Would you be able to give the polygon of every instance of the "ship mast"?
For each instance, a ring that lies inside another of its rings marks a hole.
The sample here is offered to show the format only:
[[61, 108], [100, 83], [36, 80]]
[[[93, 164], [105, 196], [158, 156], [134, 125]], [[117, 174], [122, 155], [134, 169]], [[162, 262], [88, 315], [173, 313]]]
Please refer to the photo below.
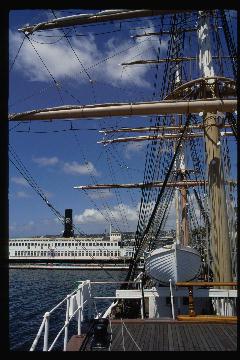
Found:
[[[180, 235], [179, 212], [179, 197], [178, 188], [175, 189], [175, 193], [176, 215], [176, 243], [180, 243], [185, 246], [189, 245], [189, 231], [187, 215], [187, 190], [186, 185], [180, 187], [181, 212], [181, 238]], [[178, 157], [176, 163], [177, 164], [176, 169], [177, 172], [180, 173], [180, 180], [186, 180], [185, 157], [184, 149], [183, 144], [180, 144]], [[175, 84], [177, 88], [181, 83], [180, 74], [179, 63], [176, 64]], [[181, 126], [182, 124], [182, 116], [179, 116]], [[174, 35], [175, 41], [177, 40]]]
[[[200, 66], [204, 79], [197, 79], [204, 82], [206, 86], [207, 94], [203, 99], [194, 100], [176, 99], [174, 91], [172, 94], [174, 101], [169, 98], [162, 101], [139, 103], [103, 104], [80, 106], [64, 106], [50, 109], [34, 110], [30, 112], [18, 114], [13, 114], [8, 117], [10, 121], [69, 119], [83, 119], [119, 116], [127, 116], [140, 115], [138, 116], [169, 114], [186, 114], [203, 112], [204, 134], [208, 172], [209, 201], [211, 225], [210, 236], [210, 241], [211, 251], [213, 258], [213, 265], [214, 281], [227, 282], [232, 282], [230, 244], [227, 218], [226, 203], [226, 198], [224, 186], [223, 172], [221, 164], [220, 141], [220, 134], [216, 119], [216, 115], [217, 111], [228, 112], [236, 111], [237, 103], [236, 99], [223, 99], [218, 97], [215, 89], [218, 79], [213, 79], [214, 74], [210, 49], [210, 42], [208, 37], [209, 29], [209, 23], [207, 13], [200, 11], [200, 21], [198, 31], [197, 29], [200, 48], [199, 61]], [[48, 22], [22, 28], [21, 31], [28, 35], [38, 30], [57, 28], [65, 26], [102, 21], [106, 21], [116, 17], [116, 11], [111, 11], [94, 14], [75, 16], [64, 19], [52, 20]], [[155, 184], [126, 184], [96, 185], [95, 188], [118, 187], [133, 187], [138, 188], [150, 186], [162, 186], [162, 182], [155, 182]], [[182, 186], [186, 191], [186, 186], [202, 185], [198, 182], [186, 180], [186, 176], [182, 176], [181, 180], [165, 184], [165, 186]], [[128, 11], [120, 10], [118, 16], [119, 19], [131, 17], [136, 17], [137, 11], [131, 13]], [[137, 16], [150, 16], [145, 10], [141, 10]], [[187, 87], [185, 83], [176, 90], [181, 94], [180, 88]], [[165, 13], [173, 12], [177, 13], [183, 10], [170, 11], [166, 9]], [[186, 204], [182, 204], [183, 208], [186, 208]], [[87, 188], [82, 186], [74, 188]], [[188, 236], [186, 231], [184, 236]]]
[[[227, 214], [226, 203], [226, 196], [224, 186], [223, 171], [221, 161], [220, 134], [216, 119], [216, 112], [204, 111], [203, 115], [203, 119], [205, 126], [204, 136], [206, 147], [206, 158], [208, 170], [209, 211], [211, 223], [210, 234], [210, 246], [213, 259], [212, 269], [214, 278], [213, 281], [220, 282], [232, 282], [231, 260], [230, 245]], [[207, 12], [199, 11], [200, 19], [198, 35], [200, 51], [199, 58], [199, 64], [204, 77], [205, 77], [209, 92], [209, 97], [216, 98], [216, 95], [214, 91], [214, 80], [208, 80], [208, 77], [214, 76], [210, 47], [209, 32], [209, 21]]]

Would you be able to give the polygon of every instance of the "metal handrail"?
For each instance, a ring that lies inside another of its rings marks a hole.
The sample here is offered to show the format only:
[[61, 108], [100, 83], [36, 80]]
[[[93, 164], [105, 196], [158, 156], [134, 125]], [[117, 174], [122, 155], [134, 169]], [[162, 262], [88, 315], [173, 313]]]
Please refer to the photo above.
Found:
[[[84, 286], [88, 286], [90, 285], [90, 281], [86, 280], [87, 281], [81, 281], [81, 282], [78, 286], [78, 288], [73, 291], [69, 294], [59, 303], [52, 309], [44, 314], [42, 323], [41, 324], [37, 334], [34, 340], [30, 349], [30, 351], [34, 351], [42, 334], [44, 327], [45, 329], [44, 334], [44, 338], [43, 351], [51, 351], [56, 342], [63, 331], [65, 328], [64, 346], [64, 350], [66, 350], [66, 346], [68, 338], [68, 326], [70, 322], [76, 314], [82, 312], [84, 304], [87, 303], [80, 298], [81, 299], [79, 307], [75, 310], [71, 317], [69, 319], [69, 302], [71, 297], [76, 294], [81, 292], [84, 287]], [[49, 324], [50, 316], [53, 312], [61, 306], [66, 300], [67, 302], [67, 307], [65, 324], [64, 325], [59, 332], [55, 338], [49, 349], [48, 346]], [[78, 327], [78, 332], [79, 332], [81, 324]]]
[[[44, 328], [44, 338], [43, 351], [51, 351], [53, 347], [56, 343], [63, 331], [65, 330], [64, 342], [64, 346], [63, 350], [66, 351], [66, 349], [68, 338], [68, 327], [70, 322], [78, 312], [79, 316], [78, 317], [78, 334], [80, 334], [81, 330], [82, 314], [83, 308], [87, 301], [83, 299], [82, 294], [84, 286], [96, 285], [103, 284], [117, 284], [130, 283], [123, 281], [107, 282], [101, 281], [91, 282], [88, 280], [84, 281], [76, 281], [79, 283], [78, 288], [73, 291], [69, 294], [60, 302], [53, 308], [48, 312], [44, 313], [43, 320], [37, 334], [31, 346], [30, 351], [34, 351], [42, 334]], [[65, 302], [67, 302], [66, 317], [64, 326], [60, 330], [53, 341], [49, 348], [48, 344], [50, 315], [56, 310]], [[70, 298], [79, 293], [80, 299], [80, 304], [73, 314], [69, 317]], [[90, 296], [91, 299], [116, 299], [116, 297], [94, 297]]]

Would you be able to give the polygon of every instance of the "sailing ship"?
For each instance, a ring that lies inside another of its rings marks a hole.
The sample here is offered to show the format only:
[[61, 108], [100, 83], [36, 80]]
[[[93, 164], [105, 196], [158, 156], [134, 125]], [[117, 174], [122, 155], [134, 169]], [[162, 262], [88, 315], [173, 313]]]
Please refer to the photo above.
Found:
[[[86, 191], [108, 189], [141, 189], [141, 201], [135, 239], [135, 249], [125, 281], [116, 292], [115, 300], [105, 312], [95, 314], [95, 321], [86, 336], [80, 336], [85, 302], [91, 301], [90, 282], [82, 282], [76, 291], [67, 298], [67, 314], [65, 325], [61, 331], [65, 329], [64, 350], [68, 350], [66, 330], [71, 319], [78, 316], [79, 347], [83, 350], [110, 350], [114, 340], [108, 338], [107, 327], [110, 320], [131, 318], [154, 319], [164, 319], [171, 317], [175, 320], [192, 319], [204, 308], [205, 314], [212, 315], [220, 321], [224, 316], [230, 323], [236, 321], [236, 290], [229, 290], [237, 284], [236, 243], [236, 174], [231, 166], [231, 158], [237, 138], [236, 115], [237, 104], [236, 95], [236, 65], [237, 55], [234, 34], [230, 25], [232, 12], [225, 10], [106, 10], [99, 12], [63, 17], [33, 25], [25, 26], [19, 30], [30, 39], [39, 31], [107, 22], [123, 22], [128, 19], [157, 17], [159, 30], [149, 31], [136, 28], [133, 39], [158, 39], [159, 43], [155, 49], [155, 58], [150, 59], [143, 57], [127, 62], [125, 57], [121, 63], [124, 69], [136, 66], [151, 67], [155, 70], [152, 101], [109, 103], [89, 105], [69, 105], [17, 113], [8, 115], [10, 121], [29, 121], [63, 119], [85, 119], [142, 116], [150, 119], [150, 125], [139, 127], [120, 127], [100, 129], [105, 137], [99, 142], [108, 147], [116, 143], [133, 143], [148, 142], [143, 182], [84, 185], [76, 185], [74, 189]], [[168, 220], [171, 205], [175, 208], [176, 229], [174, 243], [166, 245], [161, 240], [161, 234]], [[31, 350], [35, 349], [44, 325], [48, 328], [49, 316], [47, 312]], [[115, 133], [148, 133], [146, 135], [112, 138]], [[49, 348], [45, 331], [43, 350], [51, 350], [55, 342]], [[140, 259], [144, 256], [145, 269], [139, 272]], [[93, 86], [94, 82], [82, 65]], [[179, 300], [188, 296], [188, 303]], [[195, 310], [193, 304], [193, 286], [195, 299]], [[207, 296], [207, 303], [201, 300]], [[198, 316], [196, 322], [203, 320]], [[180, 287], [187, 287], [189, 292]], [[234, 140], [234, 146], [229, 139]], [[218, 288], [205, 289], [214, 286]]]

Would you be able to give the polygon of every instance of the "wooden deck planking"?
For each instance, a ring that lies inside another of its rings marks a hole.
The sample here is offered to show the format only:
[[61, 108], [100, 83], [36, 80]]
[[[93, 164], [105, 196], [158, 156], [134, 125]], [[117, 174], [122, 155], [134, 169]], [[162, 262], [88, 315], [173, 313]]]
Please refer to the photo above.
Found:
[[[129, 342], [127, 342], [127, 346], [126, 350], [129, 351], [139, 351], [139, 350], [136, 345], [137, 344], [141, 349], [141, 347], [139, 343], [139, 339], [141, 339], [141, 334], [143, 330], [143, 326], [137, 326], [137, 324], [130, 324], [132, 325], [125, 324], [134, 341], [132, 340], [127, 332], [125, 326], [124, 329], [124, 333], [126, 337], [129, 337]], [[136, 344], [134, 343], [135, 340]]]
[[174, 341], [173, 337], [171, 324], [167, 324], [168, 341], [168, 345], [169, 351], [174, 351], [176, 346], [174, 346]]
[[202, 334], [200, 327], [201, 325], [197, 327], [192, 324], [191, 325], [189, 331], [190, 331], [192, 336], [195, 340], [196, 344], [197, 344], [196, 351], [207, 351], [208, 349], [208, 345], [206, 341], [205, 342], [205, 338]]
[[218, 326], [216, 329], [216, 334], [217, 332], [218, 337], [223, 345], [224, 346], [224, 350], [229, 351], [230, 351], [234, 350], [237, 346], [237, 338], [236, 340], [235, 336], [231, 336], [228, 332], [230, 327], [226, 328], [222, 326]]
[[123, 350], [122, 347], [122, 330], [121, 326], [112, 325], [113, 334], [112, 343], [111, 347], [112, 351], [119, 351]]
[[204, 351], [202, 350], [204, 346], [203, 346], [199, 335], [199, 331], [198, 327], [193, 324], [188, 324], [190, 325], [189, 328], [189, 332], [191, 335], [192, 340], [194, 344], [194, 347], [196, 351]]
[[[208, 344], [208, 347], [210, 351], [216, 351], [218, 350], [215, 345], [215, 341], [214, 343], [213, 338], [211, 332], [211, 330], [209, 334], [207, 327], [205, 326], [208, 324], [201, 324], [204, 326], [200, 326], [199, 329], [200, 330], [201, 330], [203, 337]], [[216, 324], [211, 324], [211, 329], [214, 329], [213, 325], [215, 325]]]
[[190, 329], [190, 324], [186, 324], [182, 325], [184, 326], [185, 333], [186, 335], [186, 339], [185, 339], [187, 342], [188, 343], [186, 351], [188, 348], [188, 350], [193, 351], [197, 350], [196, 347], [195, 339], [191, 337], [193, 336], [192, 335]]
[[144, 324], [140, 325], [142, 326], [142, 337], [138, 339], [138, 343], [140, 344], [140, 347], [142, 351], [148, 351], [149, 343], [149, 329], [148, 325], [150, 324], [146, 323], [148, 324]]
[[233, 337], [235, 337], [237, 332], [237, 323], [236, 325], [228, 326], [221, 327], [225, 330], [223, 331], [227, 330], [228, 334], [229, 334]]
[[[124, 326], [124, 339], [125, 351], [139, 351], [136, 345], [143, 351], [237, 351], [237, 326], [230, 324], [208, 323], [193, 323], [166, 321], [135, 321], [124, 319], [124, 323], [136, 343], [132, 340]], [[121, 321], [112, 321], [111, 325], [113, 338], [112, 341], [111, 351], [124, 351], [122, 335], [122, 325]]]
[[156, 339], [157, 341], [159, 327], [155, 327], [154, 324], [150, 324], [150, 330], [149, 328], [150, 334], [149, 351], [155, 351], [157, 348]]
[[[218, 336], [218, 324], [213, 324], [213, 328], [211, 327], [210, 329], [209, 324], [206, 324], [205, 330], [212, 338], [212, 340], [215, 345], [215, 350], [218, 351], [223, 351], [225, 350], [225, 346], [223, 344], [223, 339], [220, 340]], [[214, 331], [212, 331], [213, 329], [214, 327]]]
[[194, 330], [194, 334], [198, 339], [197, 338], [198, 343], [200, 346], [200, 351], [207, 351], [209, 350], [209, 346], [208, 343], [205, 338], [204, 334], [202, 332], [202, 327], [200, 323], [198, 328], [194, 327], [193, 326]]
[[141, 340], [144, 336], [144, 324], [140, 325], [142, 326], [139, 326], [140, 331], [138, 333], [137, 343], [141, 350], [142, 350], [142, 345], [143, 347], [144, 343], [143, 344]]
[[178, 330], [180, 330], [178, 325], [174, 324], [172, 326], [174, 330], [175, 336], [176, 340], [177, 338], [178, 346], [178, 351], [184, 351], [184, 344], [182, 340], [180, 331]]

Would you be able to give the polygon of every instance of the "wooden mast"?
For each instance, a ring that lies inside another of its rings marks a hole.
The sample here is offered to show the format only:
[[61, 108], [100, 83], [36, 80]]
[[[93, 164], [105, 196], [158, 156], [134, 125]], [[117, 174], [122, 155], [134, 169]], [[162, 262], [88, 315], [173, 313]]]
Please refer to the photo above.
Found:
[[185, 246], [189, 245], [189, 233], [188, 214], [188, 210], [187, 193], [188, 183], [186, 179], [185, 157], [184, 149], [182, 145], [180, 146], [179, 163], [179, 167], [177, 170], [180, 174], [180, 181], [185, 181], [180, 187], [180, 193], [181, 213], [181, 244]]
[[[224, 186], [223, 171], [221, 163], [220, 140], [219, 130], [216, 121], [216, 112], [204, 111], [203, 115], [205, 126], [206, 162], [207, 160], [208, 174], [208, 181], [210, 216], [211, 221], [210, 236], [210, 246], [213, 259], [212, 266], [214, 281], [219, 282], [232, 282], [231, 260], [230, 245], [227, 214], [226, 207], [226, 198]], [[209, 22], [207, 13], [200, 11], [200, 21], [198, 33], [200, 51], [199, 58], [199, 64], [208, 85], [209, 95], [213, 98], [215, 98], [214, 87], [213, 81], [207, 81], [208, 77], [214, 76], [210, 49], [209, 32]]]

